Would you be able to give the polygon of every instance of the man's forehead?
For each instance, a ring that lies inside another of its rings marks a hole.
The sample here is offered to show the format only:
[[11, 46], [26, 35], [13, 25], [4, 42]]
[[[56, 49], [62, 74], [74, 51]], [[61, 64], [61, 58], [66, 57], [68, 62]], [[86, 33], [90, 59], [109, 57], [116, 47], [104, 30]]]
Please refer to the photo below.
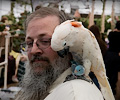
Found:
[[50, 27], [54, 26], [52, 27], [59, 25], [60, 24], [59, 19], [57, 16], [48, 16], [44, 18], [40, 18], [36, 17], [29, 22], [27, 29], [27, 31], [29, 27], [29, 29], [34, 28], [35, 30], [35, 27], [43, 28], [46, 27]]
[[[49, 33], [41, 33], [43, 34], [39, 34], [37, 37], [37, 39], [44, 38], [51, 38], [52, 37], [52, 33], [50, 34], [51, 33], [47, 34]], [[32, 39], [33, 41], [34, 37], [32, 36], [27, 35], [26, 38], [27, 39]]]
[[35, 18], [30, 21], [27, 28], [26, 33], [26, 37], [29, 37], [34, 38], [35, 36], [35, 39], [37, 35], [37, 39], [39, 34], [39, 37], [48, 36], [50, 36], [51, 37], [53, 33], [56, 26], [59, 25], [59, 18], [56, 16], [47, 16], [49, 17], [41, 18]]
[[49, 21], [56, 21], [54, 22], [58, 21], [60, 24], [59, 19], [59, 17], [54, 15], [48, 15], [50, 16], [40, 17], [35, 17], [29, 22], [37, 20], [38, 22], [38, 20]]

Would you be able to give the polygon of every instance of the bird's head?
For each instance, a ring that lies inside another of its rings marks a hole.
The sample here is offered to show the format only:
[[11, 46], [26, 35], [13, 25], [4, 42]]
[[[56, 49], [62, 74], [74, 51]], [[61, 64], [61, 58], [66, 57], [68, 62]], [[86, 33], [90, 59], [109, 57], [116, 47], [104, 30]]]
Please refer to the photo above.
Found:
[[68, 42], [67, 37], [70, 33], [70, 29], [71, 25], [68, 23], [71, 21], [67, 21], [61, 24], [56, 27], [52, 36], [51, 43], [51, 48], [55, 51], [57, 51], [59, 56], [62, 57], [64, 57], [65, 54], [66, 56], [69, 51], [69, 40]]
[[[72, 47], [75, 41], [75, 38], [74, 40], [73, 35], [76, 35], [71, 33], [74, 33], [74, 28], [77, 27], [75, 23], [76, 22], [72, 20], [68, 20], [62, 23], [56, 27], [52, 36], [51, 43], [51, 47], [53, 50], [58, 52], [59, 56], [64, 57], [64, 55], [65, 55], [69, 52], [69, 48]], [[77, 23], [77, 25], [80, 25], [80, 23]]]

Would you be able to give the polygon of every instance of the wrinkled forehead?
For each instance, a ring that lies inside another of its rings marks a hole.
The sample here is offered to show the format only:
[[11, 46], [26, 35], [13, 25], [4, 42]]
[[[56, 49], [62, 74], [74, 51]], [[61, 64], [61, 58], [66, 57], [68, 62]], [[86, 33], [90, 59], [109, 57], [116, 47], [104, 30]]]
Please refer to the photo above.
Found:
[[40, 17], [35, 17], [30, 20], [28, 24], [29, 27], [29, 24], [33, 23], [38, 22], [38, 24], [42, 22], [49, 24], [51, 23], [52, 24], [60, 24], [60, 20], [58, 16], [52, 15], [48, 15], [50, 16]]
[[38, 36], [39, 35], [43, 34], [41, 35], [47, 35], [52, 36], [53, 33], [55, 28], [57, 27], [55, 26], [58, 26], [60, 22], [59, 23], [59, 18], [56, 16], [48, 16], [44, 18], [35, 18], [30, 21], [27, 28], [26, 33], [26, 38], [29, 37], [33, 37], [33, 38]]

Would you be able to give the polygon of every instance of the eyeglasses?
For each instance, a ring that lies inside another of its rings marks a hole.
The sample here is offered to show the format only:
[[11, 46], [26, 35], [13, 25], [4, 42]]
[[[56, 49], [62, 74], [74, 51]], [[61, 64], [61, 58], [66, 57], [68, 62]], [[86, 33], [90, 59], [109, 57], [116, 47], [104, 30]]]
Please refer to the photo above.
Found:
[[[38, 48], [43, 50], [44, 49], [48, 48], [51, 44], [51, 38], [41, 38], [37, 40], [35, 44], [36, 44]], [[27, 41], [21, 44], [22, 49], [25, 48], [25, 51], [30, 52], [31, 52], [31, 50], [33, 46], [34, 42], [32, 41]]]

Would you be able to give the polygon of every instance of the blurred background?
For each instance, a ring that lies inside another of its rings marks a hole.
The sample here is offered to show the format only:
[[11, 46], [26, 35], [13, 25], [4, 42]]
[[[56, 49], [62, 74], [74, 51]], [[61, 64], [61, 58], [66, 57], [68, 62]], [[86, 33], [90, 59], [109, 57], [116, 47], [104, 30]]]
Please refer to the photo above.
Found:
[[[108, 29], [114, 29], [116, 21], [120, 19], [120, 9], [119, 4], [120, 6], [120, 1], [118, 0], [73, 0], [75, 1], [71, 0], [1, 0], [0, 3], [0, 17], [1, 21], [0, 26], [0, 31], [3, 31], [5, 26], [4, 25], [5, 25], [9, 25], [11, 33], [11, 35], [17, 35], [24, 36], [25, 33], [24, 32], [23, 23], [28, 14], [34, 11], [36, 6], [43, 7], [55, 7], [60, 10], [61, 10], [70, 15], [70, 17], [76, 20], [81, 21], [86, 28], [87, 28], [95, 23], [100, 29], [103, 39], [106, 38], [107, 33]], [[17, 47], [21, 41], [18, 40], [20, 39], [15, 39], [11, 40], [14, 42], [12, 45], [13, 50], [15, 48], [16, 50], [14, 51], [19, 51], [19, 46]], [[3, 22], [4, 24], [3, 26]]]
[[[14, 82], [14, 83], [18, 83], [21, 79], [25, 72], [24, 62], [26, 57], [22, 56], [21, 58], [21, 54], [23, 55], [24, 48], [21, 48], [21, 44], [25, 41], [25, 36], [24, 23], [27, 16], [34, 11], [39, 8], [44, 7], [55, 7], [55, 8], [68, 14], [74, 20], [82, 22], [82, 23], [86, 28], [90, 28], [90, 26], [94, 25], [98, 26], [100, 32], [97, 33], [98, 34], [100, 33], [99, 38], [101, 38], [104, 43], [103, 42], [101, 43], [107, 45], [107, 50], [109, 47], [109, 42], [108, 38], [109, 32], [115, 29], [116, 22], [120, 20], [120, 0], [0, 0], [0, 89], [1, 87], [5, 89], [10, 86], [8, 85]], [[117, 91], [116, 96], [116, 100], [120, 100], [120, 70], [119, 70], [117, 70], [118, 77], [116, 77], [117, 79], [117, 87], [115, 91]], [[12, 84], [12, 86], [16, 86], [16, 84]], [[115, 45], [120, 45], [119, 42]], [[120, 65], [119, 64], [119, 69], [120, 69]], [[103, 47], [104, 49], [104, 45], [102, 45]], [[120, 53], [119, 56], [120, 58]]]

